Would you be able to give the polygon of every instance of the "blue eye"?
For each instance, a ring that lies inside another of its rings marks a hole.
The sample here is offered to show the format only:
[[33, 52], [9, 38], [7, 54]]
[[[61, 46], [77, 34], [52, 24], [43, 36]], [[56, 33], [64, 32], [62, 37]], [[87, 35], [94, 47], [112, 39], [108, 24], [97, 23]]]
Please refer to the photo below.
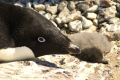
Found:
[[41, 42], [45, 42], [45, 39], [42, 37], [38, 37], [38, 41]]

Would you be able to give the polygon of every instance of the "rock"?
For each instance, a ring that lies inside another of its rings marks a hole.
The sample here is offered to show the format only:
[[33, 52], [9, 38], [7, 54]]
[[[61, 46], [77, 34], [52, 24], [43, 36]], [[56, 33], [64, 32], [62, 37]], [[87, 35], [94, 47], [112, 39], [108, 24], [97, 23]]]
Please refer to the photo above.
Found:
[[47, 7], [46, 10], [48, 12], [52, 14], [56, 14], [57, 12], [57, 6], [49, 6], [51, 7]]
[[112, 24], [108, 25], [110, 24], [106, 24], [106, 30], [110, 32], [114, 32], [117, 31], [118, 27], [117, 29], [117, 25]]
[[55, 18], [55, 20], [56, 22], [60, 28], [62, 27], [61, 24], [62, 26], [61, 19], [59, 17]]
[[44, 16], [46, 13], [45, 11], [39, 11], [40, 14]]
[[77, 8], [84, 12], [88, 9], [89, 9], [89, 5], [83, 4], [79, 4], [78, 3]]
[[44, 15], [45, 19], [46, 17], [49, 21], [51, 17], [51, 14], [49, 13], [47, 13]]
[[100, 4], [100, 6], [110, 7], [111, 6], [115, 6], [116, 4], [116, 3], [110, 0], [102, 0]]
[[67, 24], [63, 24], [63, 25], [66, 29], [68, 26]]
[[58, 10], [61, 11], [65, 8], [63, 7], [67, 7], [68, 2], [67, 1], [64, 1], [60, 2], [58, 6]]
[[68, 9], [71, 11], [75, 9], [75, 7], [76, 7], [74, 2], [72, 1], [71, 0], [68, 4]]
[[98, 10], [98, 5], [94, 5], [88, 9], [86, 10], [89, 12], [94, 12]]
[[19, 2], [15, 3], [14, 5], [22, 7], [25, 7], [25, 5]]
[[109, 19], [109, 23], [112, 24], [114, 24], [118, 22], [119, 20], [120, 22], [120, 19], [116, 17], [114, 18]]
[[93, 13], [87, 13], [87, 18], [92, 20], [97, 18], [97, 14]]
[[46, 2], [43, 4], [47, 7], [46, 8], [53, 5], [52, 4], [49, 0], [48, 2]]
[[85, 17], [81, 16], [80, 19], [82, 22], [82, 24], [83, 28], [87, 29], [88, 28], [92, 25], [93, 25], [92, 21], [91, 20], [87, 20]]
[[79, 1], [78, 0], [77, 5], [82, 4], [90, 5], [88, 4], [90, 4], [90, 0], [85, 0], [87, 1]]
[[77, 20], [74, 21], [69, 23], [69, 28], [71, 31], [78, 32], [81, 30], [82, 30], [82, 25], [81, 21]]
[[19, 0], [24, 4], [27, 4], [25, 3], [30, 2], [30, 0]]
[[120, 4], [118, 2], [116, 5], [116, 9], [119, 13], [120, 11]]
[[92, 31], [90, 32], [96, 32], [97, 27], [93, 25], [92, 25], [88, 28]]
[[36, 11], [44, 11], [45, 9], [45, 5], [36, 3], [35, 1], [33, 4], [33, 5]]
[[96, 19], [93, 20], [93, 25], [97, 26], [98, 24], [98, 20]]
[[101, 16], [105, 16], [104, 17], [105, 20], [109, 20], [110, 18], [114, 18], [116, 14], [117, 13], [116, 8], [115, 6], [111, 6], [111, 7], [101, 9], [99, 12], [100, 17]]
[[58, 15], [59, 18], [65, 17], [70, 14], [68, 13], [70, 12], [67, 7], [64, 7], [64, 8]]
[[51, 18], [51, 20], [53, 20], [58, 16], [56, 15], [52, 15]]
[[70, 23], [68, 22], [73, 21], [79, 18], [81, 15], [80, 11], [77, 11], [77, 12], [67, 16], [68, 17], [62, 18], [62, 23]]
[[38, 2], [39, 4], [43, 4], [46, 0], [39, 0]]
[[52, 4], [55, 4], [53, 5], [58, 4], [59, 4], [61, 0], [51, 0]]
[[99, 28], [104, 27], [106, 27], [107, 23], [108, 22], [104, 22], [100, 24], [99, 23]]
[[32, 5], [31, 2], [27, 2], [26, 4], [26, 8], [32, 8], [31, 5]]

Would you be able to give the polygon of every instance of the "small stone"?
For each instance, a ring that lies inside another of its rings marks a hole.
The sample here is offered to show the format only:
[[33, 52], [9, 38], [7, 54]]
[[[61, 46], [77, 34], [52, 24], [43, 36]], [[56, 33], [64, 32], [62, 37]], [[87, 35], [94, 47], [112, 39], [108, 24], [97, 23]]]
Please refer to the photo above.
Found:
[[51, 7], [47, 7], [46, 10], [48, 12], [52, 14], [56, 14], [57, 12], [57, 6], [49, 6]]
[[109, 23], [112, 24], [114, 24], [118, 22], [119, 20], [120, 22], [120, 19], [116, 17], [114, 18], [109, 19]]
[[89, 5], [83, 4], [78, 4], [77, 7], [78, 8], [82, 11], [85, 12], [88, 8], [89, 10]]
[[71, 0], [68, 4], [68, 9], [71, 11], [75, 9], [75, 3], [72, 1]]
[[15, 3], [14, 5], [22, 7], [25, 7], [25, 5], [21, 3], [17, 3], [19, 2]]
[[67, 16], [66, 18], [62, 18], [62, 23], [68, 23], [77, 19], [81, 16], [81, 15], [80, 11], [77, 11], [77, 12]]
[[82, 22], [82, 24], [83, 28], [87, 29], [88, 28], [92, 25], [93, 25], [92, 21], [91, 20], [87, 20], [85, 17], [81, 16], [80, 19]]
[[62, 27], [61, 24], [61, 19], [58, 17], [56, 18], [55, 19], [56, 22], [60, 28]]
[[114, 6], [110, 6], [112, 7], [102, 9], [99, 11], [99, 15], [103, 16], [105, 20], [109, 20], [110, 18], [114, 18], [116, 16], [117, 10], [116, 12], [116, 7]]
[[81, 30], [82, 30], [82, 25], [81, 21], [77, 20], [74, 21], [69, 23], [69, 28], [71, 31], [78, 32]]
[[52, 4], [49, 0], [48, 2], [46, 2], [43, 4], [47, 7], [46, 8], [49, 6], [52, 6]]
[[49, 21], [51, 17], [51, 14], [49, 13], [47, 13], [44, 15], [45, 19], [46, 17]]
[[96, 32], [97, 27], [93, 25], [92, 24], [89, 28], [92, 32]]
[[66, 24], [62, 25], [67, 28], [69, 26]]
[[67, 1], [64, 1], [60, 2], [58, 6], [58, 10], [61, 11], [65, 8], [63, 7], [67, 7], [68, 2]]
[[93, 20], [93, 25], [97, 26], [98, 24], [98, 20], [96, 19]]
[[52, 15], [51, 18], [51, 20], [53, 20], [58, 16], [56, 15]]
[[30, 0], [21, 0], [22, 3], [25, 4], [28, 2], [30, 2]]
[[40, 14], [44, 16], [46, 13], [45, 11], [39, 11]]
[[26, 4], [26, 8], [31, 8], [31, 2], [27, 2]]
[[104, 23], [99, 24], [99, 28], [104, 27], [106, 27], [107, 23], [106, 22], [102, 22]]
[[51, 0], [52, 4], [55, 4], [53, 5], [58, 4], [59, 4], [61, 0]]
[[70, 12], [66, 6], [59, 14], [58, 16], [59, 18], [66, 17], [68, 15], [69, 15]]
[[94, 12], [98, 10], [98, 5], [95, 5], [86, 10], [90, 12]]
[[45, 5], [36, 3], [35, 1], [33, 4], [33, 5], [36, 11], [44, 11], [45, 9]]
[[92, 20], [97, 18], [97, 14], [93, 13], [87, 13], [87, 18]]
[[108, 25], [110, 24], [106, 24], [106, 30], [110, 32], [114, 32], [118, 30], [117, 25], [112, 24]]
[[46, 0], [39, 0], [38, 2], [39, 4], [43, 4]]

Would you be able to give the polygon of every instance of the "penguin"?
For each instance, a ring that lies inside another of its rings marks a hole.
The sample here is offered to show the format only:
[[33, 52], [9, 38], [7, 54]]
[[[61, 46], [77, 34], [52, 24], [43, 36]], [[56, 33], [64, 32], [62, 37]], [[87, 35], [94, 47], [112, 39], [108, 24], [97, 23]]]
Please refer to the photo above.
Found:
[[111, 44], [108, 40], [106, 36], [105, 36], [100, 33], [89, 33], [85, 32], [83, 33], [76, 33], [68, 36], [69, 39], [76, 45], [81, 49], [81, 54], [71, 54], [71, 55], [76, 57], [85, 61], [94, 62], [102, 63], [107, 64], [108, 64], [108, 61], [104, 59], [104, 57], [109, 51], [110, 53], [111, 48]]
[[[42, 53], [41, 50], [43, 49], [42, 47], [46, 48], [46, 46], [51, 46], [52, 49], [52, 46], [58, 46], [63, 49], [68, 52], [66, 53], [75, 54], [79, 54], [80, 50], [77, 46], [73, 44], [69, 38], [61, 33], [60, 30], [56, 29], [58, 28], [54, 26], [51, 21], [48, 20], [37, 12], [31, 9], [25, 8], [26, 7], [21, 7], [10, 4], [3, 2], [0, 1], [0, 61], [4, 62], [9, 61], [15, 61], [20, 60], [31, 59], [40, 56], [48, 54], [46, 53]], [[38, 49], [37, 51], [35, 50]]]

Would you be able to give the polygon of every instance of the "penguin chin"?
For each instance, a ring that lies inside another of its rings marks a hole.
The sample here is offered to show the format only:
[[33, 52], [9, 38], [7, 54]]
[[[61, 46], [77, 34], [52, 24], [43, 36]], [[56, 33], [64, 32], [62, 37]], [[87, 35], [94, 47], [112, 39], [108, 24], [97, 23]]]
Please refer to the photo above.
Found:
[[0, 61], [3, 62], [15, 61], [20, 60], [30, 59], [35, 58], [34, 54], [31, 49], [30, 49], [27, 47], [18, 47], [14, 48], [10, 48], [2, 49], [0, 51]]

